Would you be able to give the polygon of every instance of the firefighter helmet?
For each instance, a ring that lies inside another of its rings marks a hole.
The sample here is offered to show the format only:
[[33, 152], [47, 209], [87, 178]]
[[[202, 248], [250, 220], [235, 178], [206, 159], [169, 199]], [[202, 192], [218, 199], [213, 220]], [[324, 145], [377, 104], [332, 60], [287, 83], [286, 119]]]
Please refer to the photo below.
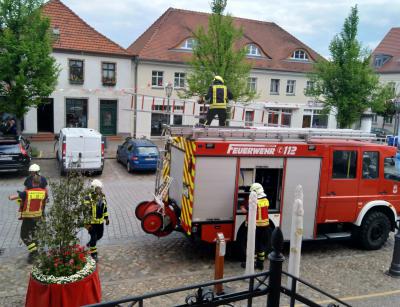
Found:
[[32, 164], [31, 166], [30, 164], [29, 171], [30, 172], [39, 172], [40, 170], [40, 166], [37, 164]]
[[103, 187], [103, 185], [101, 181], [97, 179], [94, 179], [91, 183], [91, 187], [94, 188], [94, 189], [98, 187], [102, 189]]
[[214, 79], [214, 81], [218, 81], [222, 83], [224, 83], [224, 79], [220, 76], [215, 76]]
[[257, 196], [257, 197], [261, 198], [259, 197], [266, 197], [266, 193], [265, 195], [263, 187], [260, 183], [253, 183], [251, 187], [250, 186], [250, 191], [253, 192], [253, 191], [256, 192]]

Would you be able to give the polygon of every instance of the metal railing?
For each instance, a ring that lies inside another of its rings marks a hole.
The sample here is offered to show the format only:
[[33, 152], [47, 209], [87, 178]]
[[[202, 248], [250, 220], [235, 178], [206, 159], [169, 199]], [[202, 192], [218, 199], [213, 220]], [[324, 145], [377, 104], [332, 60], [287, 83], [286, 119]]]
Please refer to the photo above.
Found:
[[[297, 301], [311, 307], [320, 307], [325, 306], [316, 302], [297, 292], [299, 282], [304, 289], [306, 287], [329, 299], [333, 302], [326, 306], [334, 307], [345, 306], [350, 307], [352, 306], [297, 277], [282, 271], [282, 266], [284, 259], [282, 254], [283, 244], [283, 236], [279, 227], [276, 227], [272, 236], [272, 245], [273, 251], [269, 254], [270, 266], [269, 271], [255, 274], [228, 278], [171, 289], [151, 293], [138, 296], [133, 296], [113, 301], [90, 305], [87, 306], [96, 307], [144, 306], [145, 300], [150, 304], [147, 306], [154, 306], [149, 301], [152, 299], [189, 291], [194, 291], [185, 297], [184, 303], [173, 305], [178, 307], [189, 306], [233, 306], [231, 303], [242, 301], [247, 301], [247, 306], [253, 306], [254, 299], [258, 297], [265, 297], [265, 306], [270, 307], [280, 307], [280, 302], [281, 294], [287, 296], [290, 302], [290, 306], [294, 307]], [[212, 289], [216, 284], [231, 284], [231, 287], [224, 287], [224, 290], [228, 288], [231, 290], [218, 295], [214, 293]], [[282, 276], [286, 276], [291, 278], [291, 289], [281, 286]], [[179, 302], [182, 298], [178, 296], [175, 300]], [[164, 301], [162, 305], [167, 306]]]

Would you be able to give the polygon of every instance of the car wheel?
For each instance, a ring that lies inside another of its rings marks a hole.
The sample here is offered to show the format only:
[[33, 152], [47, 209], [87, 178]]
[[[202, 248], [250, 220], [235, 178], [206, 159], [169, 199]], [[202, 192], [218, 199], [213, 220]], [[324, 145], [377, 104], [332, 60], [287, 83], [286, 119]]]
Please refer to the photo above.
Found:
[[368, 250], [376, 250], [382, 247], [387, 240], [390, 232], [391, 224], [389, 219], [387, 215], [381, 212], [371, 212], [365, 217], [363, 221], [359, 230], [360, 239], [363, 247]]
[[116, 160], [119, 164], [120, 162], [120, 161], [118, 153], [116, 155]]
[[130, 163], [128, 160], [126, 164], [127, 172], [130, 173], [131, 173], [132, 169], [131, 168]]

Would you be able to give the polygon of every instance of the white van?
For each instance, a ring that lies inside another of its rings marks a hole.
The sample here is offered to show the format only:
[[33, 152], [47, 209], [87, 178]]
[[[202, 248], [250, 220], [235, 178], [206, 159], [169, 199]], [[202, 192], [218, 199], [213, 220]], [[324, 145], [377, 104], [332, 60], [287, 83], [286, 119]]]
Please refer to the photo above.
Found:
[[100, 133], [94, 129], [84, 128], [63, 128], [60, 132], [58, 139], [57, 160], [59, 161], [60, 173], [62, 176], [68, 171], [73, 169], [76, 170], [101, 174], [104, 166], [104, 142]]

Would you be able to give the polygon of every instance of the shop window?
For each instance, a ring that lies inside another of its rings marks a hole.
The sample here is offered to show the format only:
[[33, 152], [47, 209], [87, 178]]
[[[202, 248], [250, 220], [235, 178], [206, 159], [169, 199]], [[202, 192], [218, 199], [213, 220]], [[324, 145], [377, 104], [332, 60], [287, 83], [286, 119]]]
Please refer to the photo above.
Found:
[[84, 82], [84, 64], [83, 60], [69, 60], [69, 80], [71, 84], [83, 84]]
[[87, 99], [66, 99], [66, 126], [69, 127], [76, 127], [87, 128]]
[[333, 152], [333, 159], [332, 178], [337, 179], [351, 179], [356, 178], [357, 160], [357, 151], [345, 151], [339, 150]]
[[327, 128], [328, 124], [328, 115], [322, 110], [305, 109], [303, 114], [303, 122], [302, 127], [305, 128]]
[[245, 125], [246, 127], [251, 126], [253, 126], [254, 118], [254, 111], [245, 111]]

